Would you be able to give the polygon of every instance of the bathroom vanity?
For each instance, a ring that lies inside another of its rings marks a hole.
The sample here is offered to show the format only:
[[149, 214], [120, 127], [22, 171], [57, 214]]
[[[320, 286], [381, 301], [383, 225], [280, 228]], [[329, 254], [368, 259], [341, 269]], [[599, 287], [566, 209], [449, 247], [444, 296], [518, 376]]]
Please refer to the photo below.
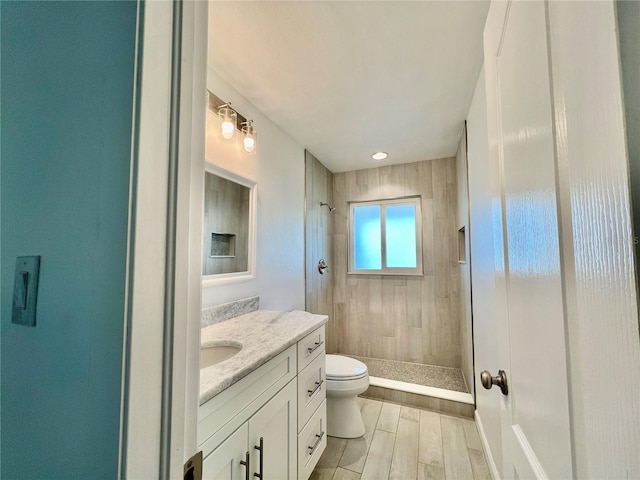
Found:
[[326, 316], [297, 311], [291, 312], [258, 311], [202, 328], [200, 347], [218, 349], [228, 358], [201, 368], [200, 397], [197, 436], [198, 445], [203, 453], [203, 479], [308, 479], [326, 445], [325, 354], [325, 331]]

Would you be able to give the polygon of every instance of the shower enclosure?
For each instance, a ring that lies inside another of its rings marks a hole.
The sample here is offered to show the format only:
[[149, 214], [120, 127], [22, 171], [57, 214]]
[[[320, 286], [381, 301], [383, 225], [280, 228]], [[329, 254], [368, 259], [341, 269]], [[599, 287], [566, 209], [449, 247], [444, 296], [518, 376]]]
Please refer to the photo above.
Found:
[[[472, 358], [467, 344], [464, 296], [460, 294], [464, 271], [458, 255], [458, 178], [455, 158], [449, 158], [332, 174], [310, 152], [306, 152], [306, 206], [305, 219], [306, 269], [306, 309], [314, 313], [328, 314], [330, 320], [327, 327], [327, 352], [351, 356], [367, 364], [372, 381], [370, 389], [363, 395], [469, 416], [473, 415], [472, 374], [463, 374], [463, 360]], [[416, 196], [420, 199], [422, 227], [422, 275], [396, 275], [356, 274], [348, 272], [349, 232], [349, 203], [376, 200], [389, 200]], [[323, 276], [318, 274], [317, 264], [322, 257], [329, 267]]]

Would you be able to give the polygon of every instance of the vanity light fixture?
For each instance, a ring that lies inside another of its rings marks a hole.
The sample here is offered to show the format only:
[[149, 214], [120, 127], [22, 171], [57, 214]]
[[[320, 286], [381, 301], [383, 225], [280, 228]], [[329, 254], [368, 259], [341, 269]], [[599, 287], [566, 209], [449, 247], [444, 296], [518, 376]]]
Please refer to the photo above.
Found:
[[221, 136], [226, 140], [231, 140], [234, 136], [236, 128], [237, 120], [237, 113], [231, 107], [231, 102], [222, 105], [218, 107], [218, 115], [221, 120]]
[[242, 123], [242, 147], [244, 152], [250, 155], [255, 155], [256, 151], [256, 132], [252, 124], [253, 120], [248, 120]]
[[388, 154], [385, 152], [377, 152], [371, 155], [374, 160], [383, 160], [387, 158]]

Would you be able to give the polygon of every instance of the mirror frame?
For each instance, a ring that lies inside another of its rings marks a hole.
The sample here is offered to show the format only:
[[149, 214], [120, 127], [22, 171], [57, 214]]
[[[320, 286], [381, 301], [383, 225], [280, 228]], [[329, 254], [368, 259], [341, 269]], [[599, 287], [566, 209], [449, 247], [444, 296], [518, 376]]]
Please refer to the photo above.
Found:
[[208, 287], [249, 281], [256, 278], [255, 272], [256, 250], [256, 225], [257, 203], [257, 182], [244, 177], [238, 174], [223, 168], [206, 160], [205, 163], [205, 174], [210, 173], [233, 182], [249, 188], [249, 207], [248, 248], [247, 271], [207, 275], [202, 275], [202, 281], [203, 287]]

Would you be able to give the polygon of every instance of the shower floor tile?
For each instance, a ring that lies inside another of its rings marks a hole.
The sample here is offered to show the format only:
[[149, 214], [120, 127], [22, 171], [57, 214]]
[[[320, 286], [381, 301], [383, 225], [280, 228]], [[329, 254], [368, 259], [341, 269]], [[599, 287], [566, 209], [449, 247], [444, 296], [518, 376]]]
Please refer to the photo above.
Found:
[[349, 355], [351, 357], [363, 362], [367, 366], [370, 376], [411, 383], [460, 392], [469, 393], [461, 369], [422, 364]]

